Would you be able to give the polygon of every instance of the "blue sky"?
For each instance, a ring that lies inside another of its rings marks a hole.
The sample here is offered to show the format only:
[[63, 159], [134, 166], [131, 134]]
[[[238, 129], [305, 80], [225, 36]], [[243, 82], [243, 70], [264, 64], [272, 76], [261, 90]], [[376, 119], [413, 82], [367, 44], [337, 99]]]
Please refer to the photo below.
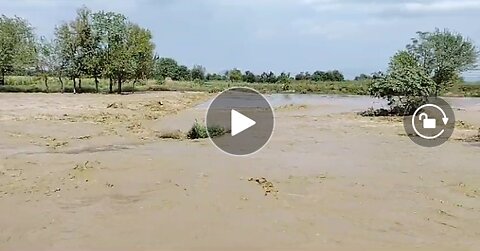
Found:
[[[74, 17], [76, 9], [84, 5], [94, 10], [109, 10], [123, 13], [133, 21], [153, 31], [158, 55], [172, 57], [181, 63], [189, 66], [200, 64], [206, 67], [209, 72], [220, 72], [234, 67], [259, 73], [267, 70], [292, 72], [339, 69], [350, 79], [361, 73], [370, 73], [385, 69], [389, 59], [397, 50], [404, 48], [416, 31], [430, 31], [436, 28], [447, 28], [460, 32], [474, 40], [480, 47], [480, 0], [235, 0], [125, 0], [119, 1], [102, 0], [0, 0], [0, 13], [10, 16], [15, 15], [28, 19], [36, 29], [39, 35], [51, 36], [55, 26]], [[467, 78], [480, 78], [480, 71], [466, 74]]]

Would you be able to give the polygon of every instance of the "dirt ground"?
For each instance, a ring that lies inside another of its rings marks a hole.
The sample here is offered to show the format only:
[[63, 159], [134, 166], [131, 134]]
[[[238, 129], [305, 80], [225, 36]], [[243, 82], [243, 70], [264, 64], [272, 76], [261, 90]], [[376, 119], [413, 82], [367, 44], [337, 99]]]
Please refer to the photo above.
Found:
[[231, 157], [218, 150], [207, 140], [188, 140], [168, 135], [177, 135], [177, 130], [186, 131], [196, 119], [203, 120], [205, 110], [196, 106], [211, 98], [212, 94], [159, 92], [133, 95], [0, 94], [0, 250], [478, 250], [480, 243], [480, 146], [474, 139], [480, 125], [480, 107], [475, 105], [457, 110], [457, 118], [461, 121], [452, 139], [439, 148], [423, 148], [414, 144], [405, 134], [400, 119], [362, 118], [351, 112], [341, 112], [333, 105], [284, 106], [276, 109], [276, 128], [271, 141], [261, 152], [249, 157]]

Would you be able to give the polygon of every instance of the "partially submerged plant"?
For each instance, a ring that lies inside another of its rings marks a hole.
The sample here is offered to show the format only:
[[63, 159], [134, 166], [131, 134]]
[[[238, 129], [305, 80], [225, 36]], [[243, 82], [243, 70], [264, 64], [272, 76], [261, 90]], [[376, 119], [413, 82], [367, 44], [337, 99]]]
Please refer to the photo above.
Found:
[[227, 132], [224, 127], [218, 126], [212, 126], [207, 128], [206, 126], [200, 123], [196, 120], [194, 124], [190, 130], [187, 134], [187, 138], [192, 139], [199, 139], [208, 138], [210, 133], [211, 138], [212, 137], [219, 137], [223, 135]]
[[387, 74], [376, 76], [373, 82], [370, 86], [369, 91], [374, 97], [386, 99], [392, 111], [397, 113], [401, 116], [406, 115], [411, 115], [417, 108], [426, 103], [428, 99], [431, 95], [435, 84], [424, 71], [415, 57], [407, 51], [401, 51], [392, 57]]
[[172, 131], [161, 133], [161, 134], [157, 136], [162, 139], [171, 139], [180, 140], [185, 138], [185, 134], [181, 131], [179, 130], [175, 130], [177, 131]]

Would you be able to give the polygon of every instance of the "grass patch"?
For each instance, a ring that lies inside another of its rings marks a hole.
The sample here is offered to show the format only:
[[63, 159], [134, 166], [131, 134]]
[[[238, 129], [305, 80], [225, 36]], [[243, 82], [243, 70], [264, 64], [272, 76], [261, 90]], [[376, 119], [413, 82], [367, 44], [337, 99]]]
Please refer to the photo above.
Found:
[[161, 134], [157, 136], [162, 139], [171, 139], [180, 140], [185, 139], [185, 135], [182, 131], [178, 130], [177, 131], [173, 131], [161, 133]]
[[205, 125], [199, 123], [196, 120], [194, 124], [187, 134], [187, 138], [192, 139], [203, 139], [208, 138], [210, 133], [211, 138], [212, 137], [219, 137], [224, 135], [227, 131], [223, 127], [217, 126], [207, 128]]
[[365, 117], [385, 117], [400, 116], [404, 116], [404, 112], [399, 109], [395, 107], [387, 109], [383, 108], [375, 109], [371, 107], [364, 111], [357, 113], [359, 115]]

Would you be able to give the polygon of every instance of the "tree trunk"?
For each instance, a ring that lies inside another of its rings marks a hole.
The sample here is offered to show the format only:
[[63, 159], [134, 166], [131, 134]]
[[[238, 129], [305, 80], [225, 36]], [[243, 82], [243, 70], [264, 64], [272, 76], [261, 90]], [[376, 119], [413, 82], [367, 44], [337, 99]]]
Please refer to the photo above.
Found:
[[109, 81], [109, 93], [113, 93], [113, 80], [110, 76]]
[[118, 84], [117, 93], [120, 94], [122, 93], [122, 79], [120, 78], [118, 78]]
[[1, 72], [0, 85], [3, 85], [1, 86], [5, 85], [5, 72], [3, 69]]
[[99, 81], [97, 76], [95, 76], [95, 83], [96, 93], [99, 93]]
[[133, 82], [133, 86], [132, 93], [136, 92], [135, 91], [135, 87], [137, 80], [136, 78]]
[[61, 93], [64, 93], [64, 83], [60, 74], [58, 76], [59, 81], [61, 85]]
[[46, 74], [44, 77], [44, 82], [47, 94], [49, 91], [48, 81], [48, 77]]
[[83, 92], [82, 91], [82, 80], [80, 76], [79, 78], [78, 87], [79, 93]]
[[435, 89], [434, 93], [435, 97], [434, 95], [435, 98], [438, 97], [438, 96], [440, 85], [439, 83], [435, 83]]
[[73, 93], [76, 94], [76, 79], [77, 78], [73, 77]]

